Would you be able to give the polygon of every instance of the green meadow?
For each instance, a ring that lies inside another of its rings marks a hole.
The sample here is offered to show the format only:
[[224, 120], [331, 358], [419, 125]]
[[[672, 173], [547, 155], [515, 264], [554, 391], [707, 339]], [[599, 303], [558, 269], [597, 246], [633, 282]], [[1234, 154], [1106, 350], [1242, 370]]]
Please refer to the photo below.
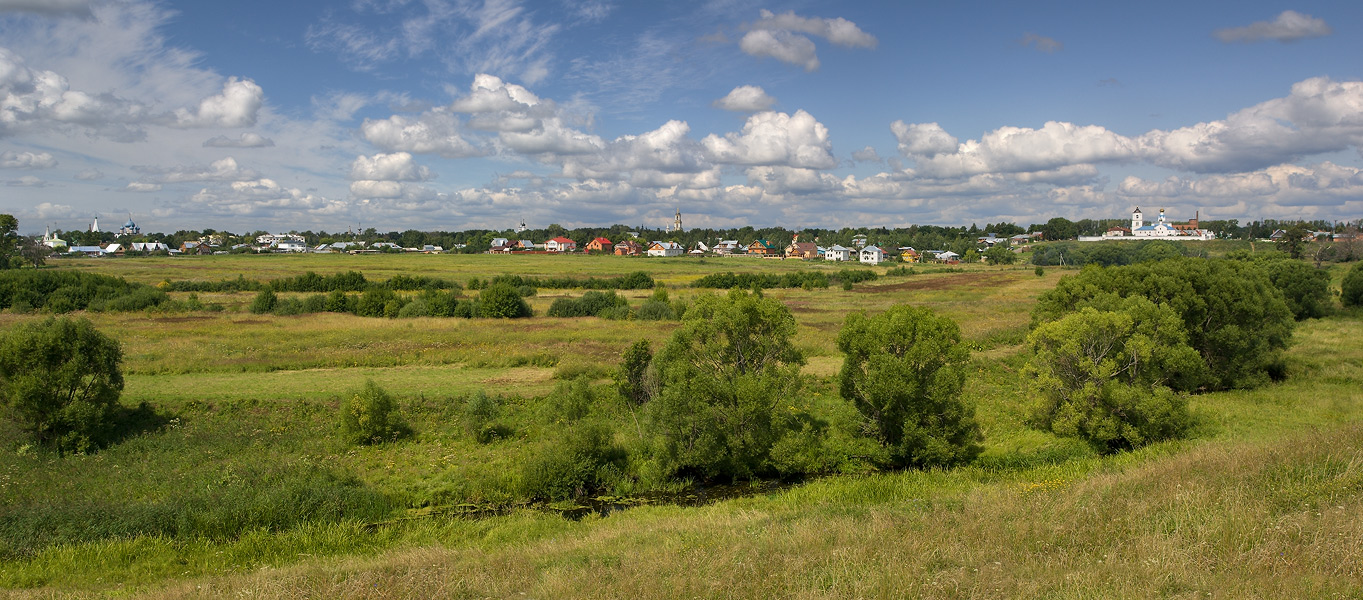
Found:
[[[848, 314], [906, 304], [926, 306], [957, 321], [973, 356], [965, 392], [984, 431], [984, 453], [968, 467], [883, 473], [853, 460], [816, 477], [770, 485], [623, 485], [598, 502], [612, 510], [530, 502], [517, 494], [524, 467], [565, 424], [567, 404], [584, 401], [624, 446], [638, 443], [634, 415], [614, 393], [610, 377], [624, 350], [641, 338], [661, 347], [678, 322], [545, 317], [549, 304], [584, 291], [542, 289], [528, 300], [536, 315], [528, 319], [368, 318], [338, 312], [283, 316], [248, 312], [254, 293], [199, 293], [196, 298], [223, 311], [86, 313], [99, 329], [123, 343], [126, 406], [149, 405], [162, 420], [96, 454], [65, 456], [28, 444], [11, 422], [0, 422], [0, 594], [27, 597], [95, 596], [198, 597], [862, 598], [866, 597], [1251, 598], [1363, 596], [1363, 411], [1363, 313], [1338, 308], [1326, 318], [1297, 323], [1284, 380], [1261, 388], [1194, 395], [1189, 404], [1197, 420], [1191, 437], [1103, 457], [1082, 443], [1025, 426], [1024, 341], [1036, 298], [1073, 270], [973, 265], [949, 270], [922, 265], [915, 274], [822, 289], [768, 289], [795, 314], [806, 385], [788, 406], [853, 429], [859, 413], [838, 396], [836, 375], [842, 361], [834, 339]], [[48, 268], [84, 270], [148, 284], [360, 272], [373, 282], [404, 273], [465, 283], [498, 275], [608, 277], [645, 270], [683, 302], [705, 292], [689, 284], [710, 273], [866, 269], [743, 257], [694, 259], [493, 255], [249, 256], [52, 260]], [[337, 407], [369, 379], [396, 396], [413, 438], [361, 448], [337, 437]], [[477, 394], [495, 398], [507, 436], [478, 441], [465, 408]], [[41, 317], [4, 312], [0, 328]], [[652, 292], [621, 291], [637, 307]], [[1336, 291], [1344, 268], [1332, 271]]]

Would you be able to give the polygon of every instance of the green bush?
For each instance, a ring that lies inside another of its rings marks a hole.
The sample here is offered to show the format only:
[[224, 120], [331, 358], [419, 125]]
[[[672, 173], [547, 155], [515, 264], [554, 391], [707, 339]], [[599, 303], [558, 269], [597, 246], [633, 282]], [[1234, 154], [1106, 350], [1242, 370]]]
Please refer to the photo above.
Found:
[[581, 498], [608, 489], [612, 483], [620, 478], [625, 466], [627, 456], [624, 450], [613, 442], [613, 432], [604, 424], [592, 422], [572, 427], [548, 444], [525, 467], [522, 479], [523, 493], [528, 497], [544, 500], [567, 500]]
[[113, 425], [124, 383], [121, 371], [122, 350], [118, 342], [98, 331], [89, 320], [63, 317], [19, 325], [0, 335], [0, 404], [36, 442], [53, 447], [63, 452], [89, 452], [109, 441], [116, 432]]
[[1352, 267], [1343, 279], [1341, 286], [1341, 302], [1346, 306], [1363, 306], [1363, 263], [1358, 263]]
[[516, 289], [505, 283], [495, 283], [488, 286], [480, 292], [478, 300], [479, 316], [486, 318], [514, 318], [529, 317], [531, 313], [530, 307]]
[[958, 326], [950, 318], [936, 315], [931, 309], [900, 305], [874, 317], [856, 313], [849, 315], [836, 343], [847, 356], [839, 374], [839, 386], [842, 397], [855, 405], [871, 425], [871, 429], [884, 447], [888, 448], [892, 466], [899, 467], [942, 467], [969, 462], [982, 451], [980, 428], [974, 418], [974, 407], [960, 399], [970, 353], [961, 342]]
[[1175, 310], [1139, 297], [1126, 299], [1118, 311], [1102, 311], [1089, 307], [1038, 327], [1027, 339], [1033, 352], [1025, 372], [1030, 377], [1032, 397], [1036, 399], [1030, 418], [1033, 425], [1064, 437], [1079, 437], [1103, 453], [1132, 448], [1156, 441], [1179, 437], [1192, 424], [1186, 399], [1170, 387], [1187, 387], [1189, 381], [1197, 381], [1204, 366], [1197, 352], [1190, 346], [1181, 320]]
[[376, 444], [400, 439], [411, 436], [412, 431], [402, 418], [396, 401], [384, 390], [373, 381], [368, 379], [361, 390], [343, 400], [340, 411], [340, 431], [343, 438], [347, 443], [362, 445]]
[[480, 390], [465, 400], [463, 411], [463, 423], [466, 433], [479, 443], [484, 444], [508, 437], [510, 430], [506, 427], [496, 422], [501, 413], [500, 401]]
[[614, 378], [619, 393], [629, 406], [641, 406], [655, 394], [656, 374], [650, 370], [653, 355], [649, 340], [639, 340], [624, 352], [619, 366], [616, 371]]
[[265, 286], [259, 290], [250, 307], [250, 312], [257, 314], [265, 314], [273, 312], [278, 302], [278, 297], [270, 286]]

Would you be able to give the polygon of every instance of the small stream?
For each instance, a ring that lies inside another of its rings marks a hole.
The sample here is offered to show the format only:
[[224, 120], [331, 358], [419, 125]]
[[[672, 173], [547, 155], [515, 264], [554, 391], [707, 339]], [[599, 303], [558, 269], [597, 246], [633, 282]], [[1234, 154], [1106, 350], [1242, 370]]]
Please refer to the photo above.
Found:
[[[730, 484], [697, 485], [679, 492], [626, 497], [601, 496], [564, 502], [521, 502], [506, 504], [486, 504], [470, 503], [412, 509], [403, 516], [388, 522], [445, 517], [479, 519], [506, 515], [518, 510], [530, 510], [558, 514], [567, 519], [578, 520], [591, 516], [607, 516], [618, 511], [640, 506], [661, 505], [688, 507], [704, 506], [729, 499], [756, 496], [790, 489], [800, 482], [768, 481], [753, 481]], [[377, 526], [385, 523], [370, 524]]]

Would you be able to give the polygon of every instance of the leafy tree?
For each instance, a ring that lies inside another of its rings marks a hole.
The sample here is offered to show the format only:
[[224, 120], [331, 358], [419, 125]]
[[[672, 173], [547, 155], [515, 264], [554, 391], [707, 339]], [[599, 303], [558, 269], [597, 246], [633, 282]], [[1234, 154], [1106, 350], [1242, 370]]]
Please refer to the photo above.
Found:
[[478, 298], [480, 316], [488, 318], [514, 318], [527, 317], [531, 315], [531, 309], [517, 290], [509, 284], [503, 283], [494, 283], [481, 291]]
[[1285, 229], [1283, 234], [1276, 244], [1279, 250], [1288, 254], [1293, 260], [1301, 259], [1306, 248], [1307, 241], [1305, 241], [1310, 232], [1306, 223], [1298, 222]]
[[1049, 220], [1041, 229], [1046, 240], [1053, 241], [1072, 239], [1077, 237], [1077, 226], [1069, 220], [1062, 217], [1056, 217]]
[[45, 262], [46, 258], [51, 255], [52, 249], [30, 236], [21, 239], [18, 252], [23, 262], [36, 268], [42, 266]]
[[682, 323], [653, 361], [659, 375], [659, 394], [649, 402], [648, 431], [656, 442], [655, 457], [666, 474], [679, 473], [707, 478], [750, 478], [763, 469], [772, 446], [782, 434], [774, 409], [799, 391], [802, 356], [790, 341], [796, 330], [794, 318], [782, 302], [734, 289], [727, 296], [701, 295], [683, 316]]
[[980, 453], [982, 435], [974, 417], [974, 408], [960, 399], [965, 380], [969, 352], [961, 343], [958, 325], [948, 317], [936, 315], [931, 309], [901, 305], [872, 318], [858, 313], [850, 314], [837, 340], [838, 346], [847, 356], [838, 376], [841, 396], [853, 404], [870, 423], [881, 444], [886, 447], [895, 466], [930, 467], [967, 463]]
[[367, 445], [397, 440], [411, 435], [412, 431], [402, 418], [396, 401], [374, 381], [368, 379], [361, 390], [343, 400], [340, 411], [340, 432], [346, 442], [358, 445]]
[[1062, 436], [1081, 438], [1103, 452], [1132, 448], [1151, 442], [1180, 436], [1191, 423], [1185, 398], [1169, 387], [1181, 379], [1195, 379], [1202, 366], [1198, 353], [1189, 344], [1180, 318], [1172, 309], [1139, 297], [1127, 299], [1117, 311], [1102, 311], [1089, 307], [1038, 327], [1027, 338], [1033, 352], [1025, 372], [1030, 375], [1033, 396], [1037, 399], [1031, 414], [1032, 424]]
[[1268, 260], [1264, 266], [1271, 282], [1282, 292], [1286, 303], [1295, 318], [1299, 320], [1324, 317], [1328, 310], [1331, 300], [1329, 288], [1330, 277], [1327, 271], [1318, 269], [1298, 260]]
[[1363, 263], [1358, 263], [1353, 266], [1342, 280], [1341, 287], [1341, 301], [1344, 306], [1363, 306]]
[[0, 269], [12, 268], [11, 259], [19, 249], [19, 237], [17, 233], [18, 221], [12, 214], [0, 214]]
[[650, 374], [649, 369], [653, 356], [649, 340], [639, 340], [623, 353], [621, 362], [615, 375], [615, 381], [617, 389], [626, 402], [632, 406], [640, 406], [647, 402], [652, 395], [655, 382]]
[[993, 265], [1007, 265], [1014, 264], [1017, 260], [1017, 256], [1007, 244], [999, 243], [992, 246], [983, 252], [983, 258]]
[[65, 451], [88, 452], [102, 444], [114, 433], [112, 424], [124, 384], [120, 368], [122, 356], [120, 343], [97, 330], [89, 320], [63, 317], [19, 325], [0, 336], [0, 403], [37, 442]]
[[[1259, 385], [1282, 372], [1282, 353], [1290, 339], [1294, 320], [1282, 294], [1271, 282], [1261, 267], [1240, 261], [1196, 258], [1183, 258], [1118, 267], [1086, 267], [1079, 275], [1062, 278], [1055, 288], [1041, 295], [1033, 313], [1033, 327], [1062, 317], [1088, 306], [1101, 311], [1119, 310], [1124, 298], [1142, 296], [1173, 309], [1181, 318], [1191, 346], [1198, 351], [1207, 367], [1205, 384], [1215, 389], [1246, 388]], [[1173, 387], [1183, 391], [1195, 390], [1199, 384], [1187, 382]]]

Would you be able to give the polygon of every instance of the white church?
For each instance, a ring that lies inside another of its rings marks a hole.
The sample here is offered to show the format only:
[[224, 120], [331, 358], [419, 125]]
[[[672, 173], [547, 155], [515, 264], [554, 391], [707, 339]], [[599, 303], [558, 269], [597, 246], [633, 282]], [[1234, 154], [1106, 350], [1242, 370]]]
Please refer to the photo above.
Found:
[[1199, 214], [1186, 223], [1173, 223], [1166, 220], [1165, 210], [1161, 207], [1157, 221], [1147, 223], [1140, 208], [1136, 207], [1132, 214], [1130, 228], [1114, 227], [1100, 236], [1080, 236], [1079, 241], [1092, 241], [1115, 240], [1134, 238], [1143, 239], [1165, 239], [1181, 241], [1210, 240], [1215, 239], [1215, 234], [1199, 227]]

